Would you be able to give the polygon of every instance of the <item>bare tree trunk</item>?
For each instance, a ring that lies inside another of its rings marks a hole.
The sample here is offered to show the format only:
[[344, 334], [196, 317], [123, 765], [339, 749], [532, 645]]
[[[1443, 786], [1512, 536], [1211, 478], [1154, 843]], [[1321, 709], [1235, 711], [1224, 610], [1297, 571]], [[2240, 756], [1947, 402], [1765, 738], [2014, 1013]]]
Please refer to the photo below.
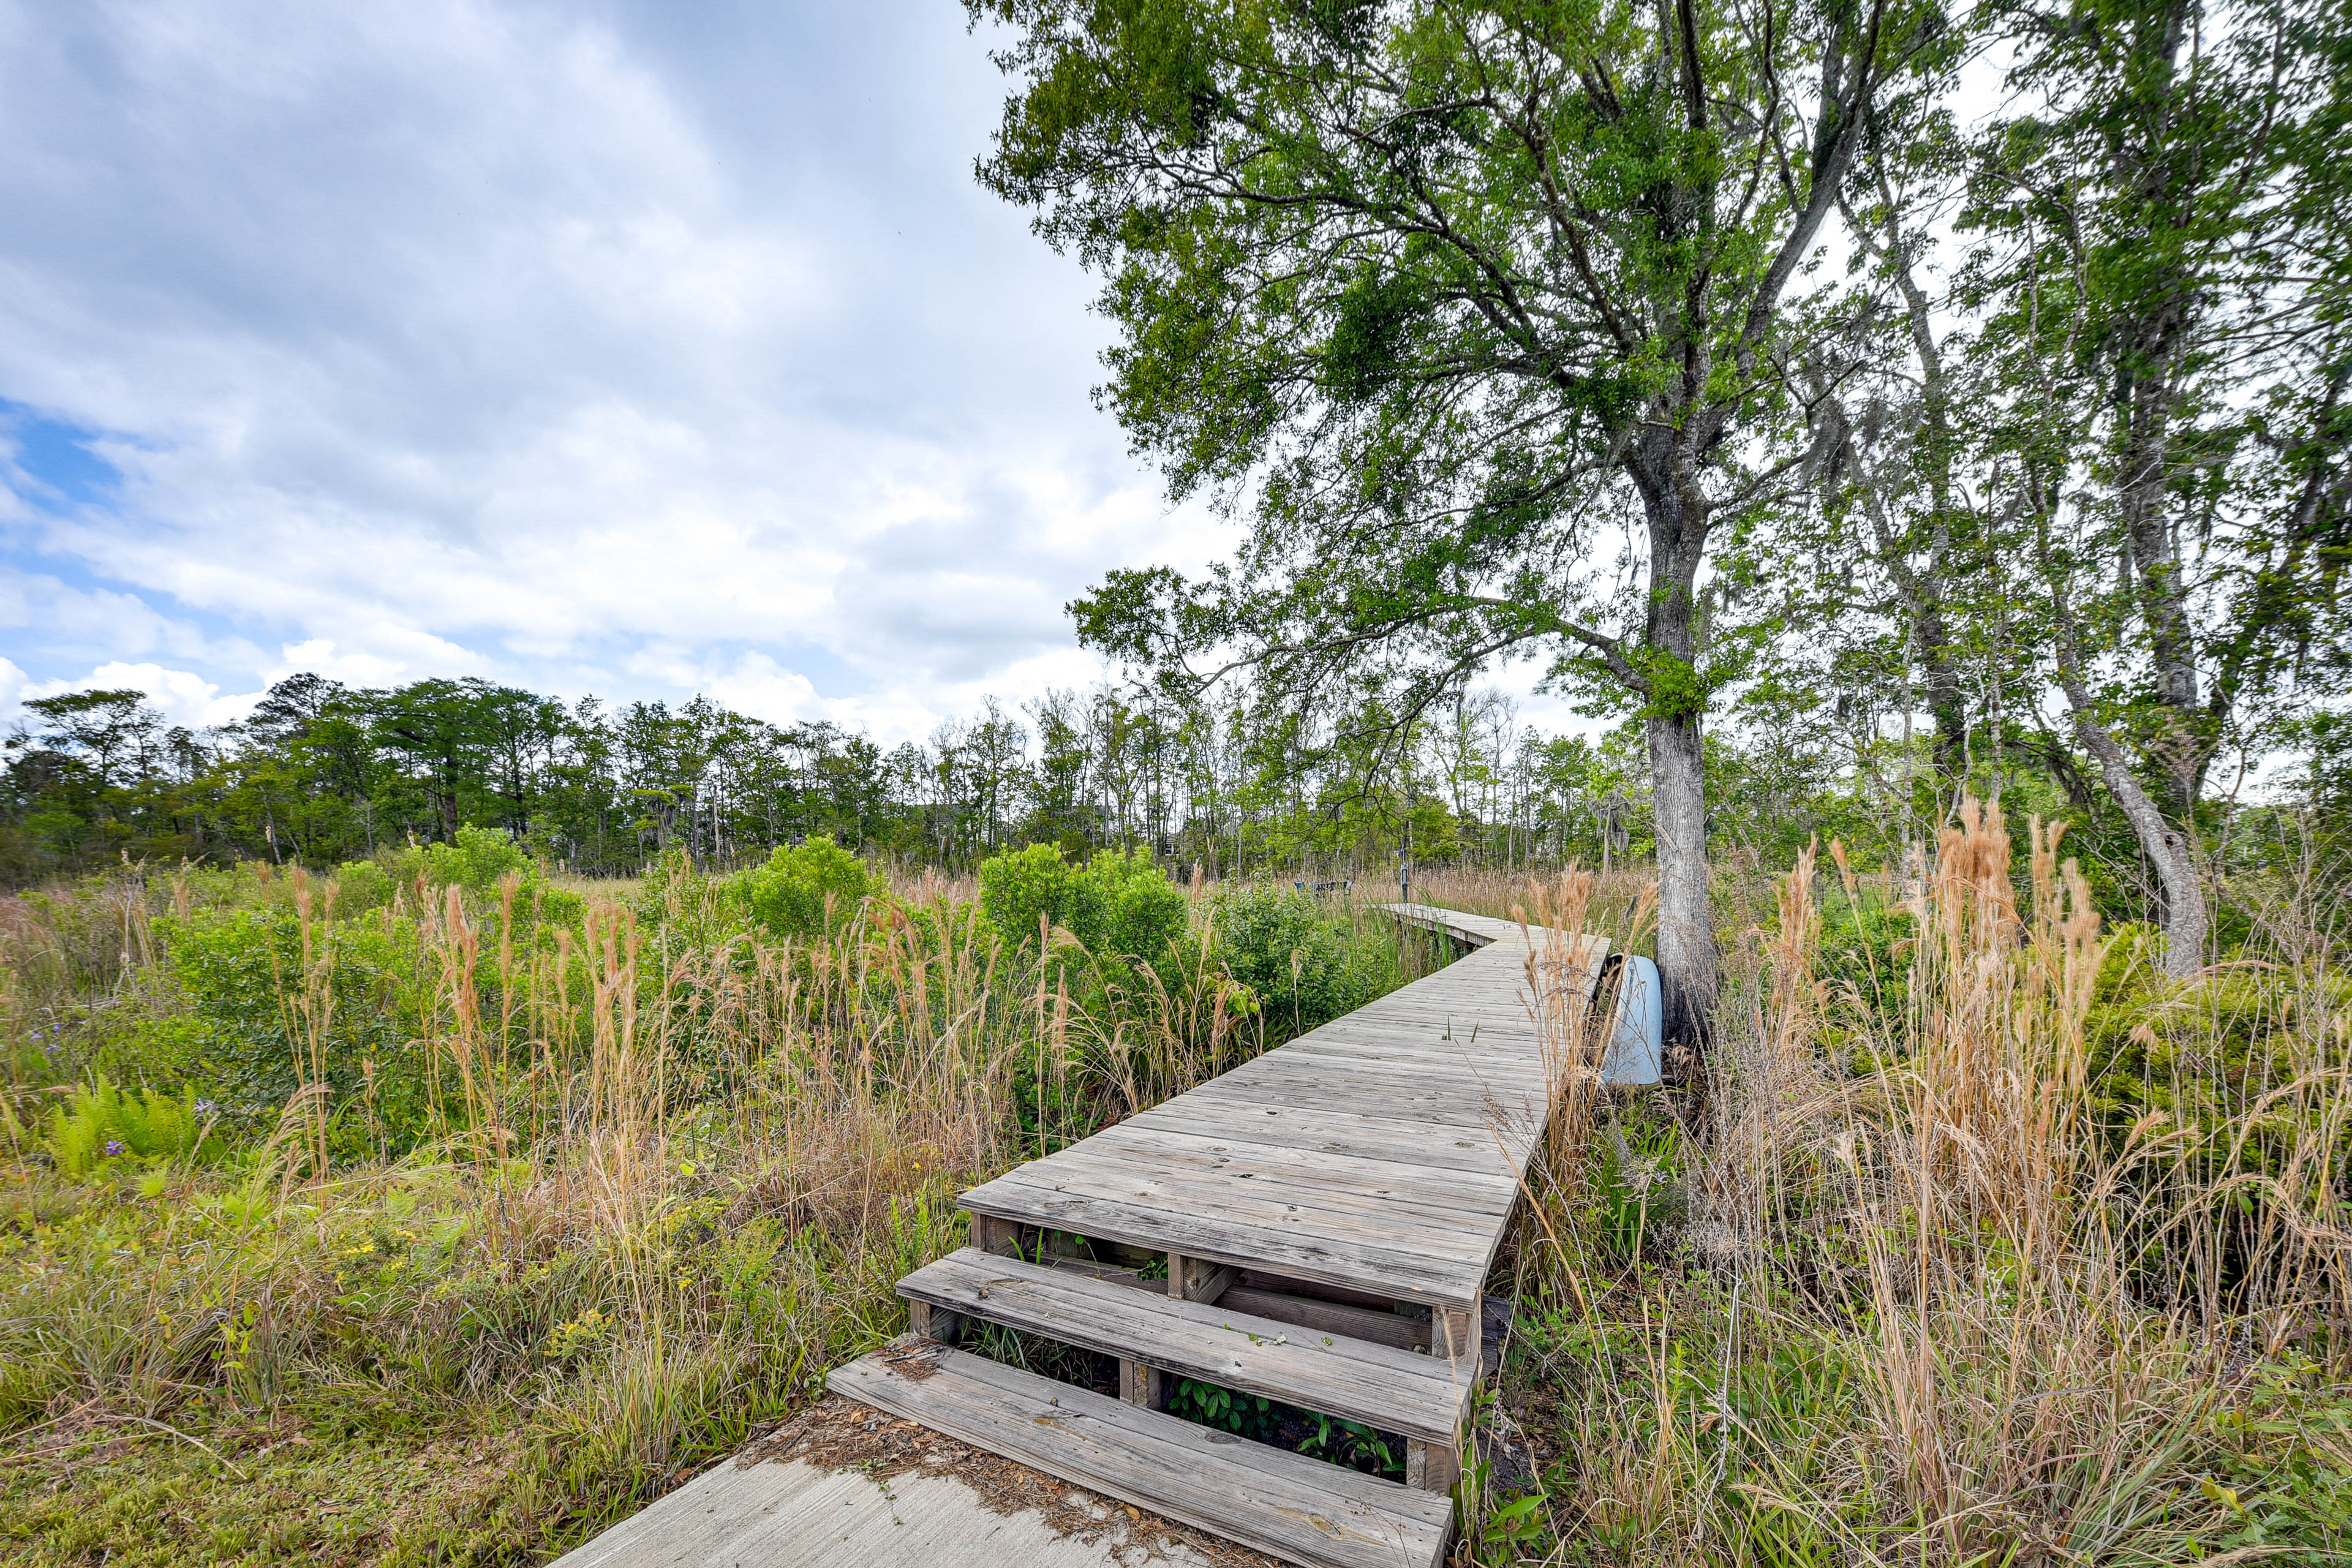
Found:
[[1662, 986], [1664, 1039], [1667, 1046], [1694, 1057], [1705, 1049], [1718, 986], [1708, 871], [1702, 720], [1706, 697], [1696, 660], [1696, 579], [1707, 532], [1707, 516], [1682, 476], [1662, 463], [1670, 477], [1663, 484], [1643, 485], [1651, 542], [1650, 585], [1644, 639], [1649, 717], [1647, 726], [1658, 854], [1659, 921], [1656, 947]]
[[2037, 548], [2042, 571], [2049, 584], [2056, 640], [2055, 674], [2068, 702], [2078, 740], [2098, 763], [2104, 782], [2126, 814], [2142, 849], [2158, 874], [2162, 903], [2159, 924], [2166, 937], [2165, 972], [2179, 979], [2202, 967], [2209, 920], [2197, 867], [2185, 831], [2176, 829], [2133, 774], [2122, 746], [2097, 718], [2096, 704], [2083, 675], [2083, 662], [2074, 622], [2062, 582], [2053, 568], [2046, 533]]
[[1717, 984], [1707, 859], [1701, 721], [1697, 714], [1650, 719], [1647, 725], [1658, 849], [1659, 902], [1656, 950], [1663, 991], [1664, 1039], [1671, 1045], [1703, 1049]]
[[2168, 733], [2155, 748], [2165, 768], [2168, 809], [2185, 821], [2194, 815], [2213, 751], [2216, 727], [2203, 707], [2187, 571], [2167, 507], [2171, 461], [2168, 413], [2174, 388], [2150, 379], [2131, 388], [2125, 480], [2117, 489], [2126, 541], [2127, 565], [2135, 577], [2139, 605], [2147, 626], [2158, 700], [2166, 711]]
[[2160, 925], [2166, 938], [2164, 969], [2168, 975], [2182, 979], [2203, 966], [2209, 916], [2194, 857], [2185, 835], [2171, 825], [2132, 773], [2122, 747], [2097, 720], [2089, 693], [2078, 675], [2062, 668], [2060, 679], [2068, 699], [2077, 737], [2098, 763], [2104, 781], [2130, 822], [2142, 848], [2157, 869], [2162, 896]]

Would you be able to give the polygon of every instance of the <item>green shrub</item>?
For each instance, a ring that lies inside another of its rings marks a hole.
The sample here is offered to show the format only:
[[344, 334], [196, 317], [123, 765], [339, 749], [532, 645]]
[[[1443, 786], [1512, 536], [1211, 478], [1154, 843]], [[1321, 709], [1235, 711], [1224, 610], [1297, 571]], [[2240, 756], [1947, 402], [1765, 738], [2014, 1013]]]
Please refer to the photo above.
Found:
[[1873, 1002], [1885, 996], [1901, 996], [1908, 981], [1916, 931], [1909, 910], [1872, 886], [1860, 887], [1858, 900], [1847, 896], [1842, 887], [1822, 901], [1816, 963], [1824, 979], [1851, 987], [1855, 994]]
[[[299, 920], [284, 909], [200, 910], [155, 921], [186, 1014], [161, 1021], [143, 1036], [143, 1066], [151, 1074], [167, 1063], [222, 1105], [224, 1115], [259, 1126], [269, 1121], [301, 1083], [296, 1058], [309, 1055], [291, 1003], [307, 989]], [[310, 960], [332, 1002], [326, 1030], [324, 1068], [338, 1104], [365, 1100], [385, 1135], [400, 1147], [426, 1132], [433, 1067], [424, 1010], [434, 1005], [438, 969], [421, 955], [414, 921], [360, 920], [313, 925]], [[484, 1013], [496, 1016], [496, 1000], [485, 998]]]
[[992, 925], [1009, 944], [1035, 943], [1043, 919], [1067, 931], [1098, 957], [1157, 962], [1184, 932], [1190, 910], [1184, 892], [1169, 880], [1147, 850], [1100, 849], [1083, 867], [1067, 861], [1058, 845], [1042, 843], [989, 858], [979, 869], [983, 910]]
[[2161, 929], [2148, 922], [2125, 921], [2111, 927], [2095, 984], [2095, 1001], [2101, 1005], [2140, 1003], [2159, 994], [2165, 945]]
[[1400, 983], [1396, 945], [1382, 934], [1356, 931], [1309, 893], [1254, 886], [1229, 889], [1219, 895], [1213, 914], [1213, 957], [1263, 1002], [1265, 1016], [1276, 1027], [1308, 1030], [1366, 1004]]
[[478, 914], [499, 909], [504, 899], [503, 884], [511, 877], [518, 883], [514, 904], [518, 922], [566, 923], [578, 920], [585, 905], [578, 895], [549, 885], [543, 868], [523, 847], [503, 831], [467, 825], [458, 828], [454, 842], [432, 844], [405, 853], [399, 860], [403, 881], [419, 876], [430, 886], [460, 888]]
[[755, 919], [779, 936], [813, 937], [851, 917], [872, 890], [872, 879], [865, 864], [827, 835], [818, 835], [795, 847], [776, 848], [767, 863], [742, 874], [741, 891]]
[[988, 858], [980, 868], [981, 902], [988, 921], [1009, 945], [1034, 944], [1040, 933], [1041, 920], [1066, 930], [1090, 946], [1101, 925], [1098, 887], [1084, 876], [1080, 868], [1066, 861], [1058, 845], [1042, 843]]
[[645, 868], [627, 901], [640, 932], [671, 951], [714, 951], [730, 946], [755, 923], [746, 884], [751, 873], [710, 874], [697, 867], [684, 847], [674, 845], [661, 851]]
[[500, 880], [510, 875], [528, 881], [538, 869], [526, 850], [503, 832], [468, 825], [459, 827], [453, 842], [427, 845], [417, 852], [425, 879], [436, 885], [457, 885], [479, 895], [495, 897]]
[[58, 1169], [71, 1177], [83, 1178], [120, 1158], [155, 1163], [219, 1156], [223, 1141], [207, 1133], [210, 1108], [199, 1102], [193, 1089], [178, 1099], [149, 1087], [134, 1097], [99, 1073], [89, 1085], [76, 1089], [67, 1104], [50, 1110], [41, 1142]]
[[1108, 849], [1097, 853], [1081, 876], [1094, 891], [1093, 904], [1099, 924], [1088, 944], [1097, 951], [1152, 963], [1185, 932], [1190, 908], [1184, 892], [1171, 882], [1145, 848], [1139, 847], [1127, 854]]
[[337, 888], [336, 915], [346, 918], [373, 910], [392, 902], [394, 887], [393, 879], [383, 866], [371, 858], [342, 863], [332, 875]]

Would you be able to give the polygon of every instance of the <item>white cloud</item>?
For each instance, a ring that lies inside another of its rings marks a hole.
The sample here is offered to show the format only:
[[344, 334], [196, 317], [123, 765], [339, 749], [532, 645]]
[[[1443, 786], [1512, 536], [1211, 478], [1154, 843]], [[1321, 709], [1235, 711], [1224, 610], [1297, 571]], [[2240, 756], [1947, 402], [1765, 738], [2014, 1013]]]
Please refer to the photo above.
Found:
[[[312, 672], [353, 687], [380, 687], [400, 684], [421, 668], [466, 662], [462, 651], [436, 640], [394, 630], [387, 640], [397, 640], [404, 635], [424, 645], [419, 650], [432, 656], [422, 658], [388, 658], [373, 653], [343, 650], [333, 638], [321, 637], [284, 645], [276, 662], [264, 674], [270, 684], [299, 672]], [[446, 651], [459, 655], [455, 659], [439, 657]]]
[[98, 663], [154, 670], [185, 711], [305, 667], [356, 684], [474, 672], [569, 694], [681, 697], [697, 689], [772, 717], [830, 717], [908, 736], [978, 700], [1090, 676], [1060, 606], [1111, 564], [1203, 559], [1223, 532], [1190, 511], [1171, 518], [1087, 394], [1103, 327], [1081, 309], [1090, 286], [969, 179], [1002, 91], [977, 40], [933, 5], [702, 15], [625, 3], [591, 12], [494, 0], [283, 6], [173, 0], [60, 7], [0, 1], [1, 393], [107, 460], [120, 479], [79, 492], [55, 481], [26, 438], [0, 474], [0, 640], [45, 689]]

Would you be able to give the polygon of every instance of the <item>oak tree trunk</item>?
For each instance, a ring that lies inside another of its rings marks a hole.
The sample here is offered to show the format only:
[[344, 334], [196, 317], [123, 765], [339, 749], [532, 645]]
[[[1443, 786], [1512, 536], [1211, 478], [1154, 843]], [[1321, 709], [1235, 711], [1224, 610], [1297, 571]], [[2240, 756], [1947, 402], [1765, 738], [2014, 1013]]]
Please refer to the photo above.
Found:
[[1650, 718], [1647, 724], [1658, 850], [1658, 924], [1656, 950], [1663, 991], [1664, 1042], [1691, 1053], [1704, 1049], [1717, 985], [1707, 858], [1701, 718], [1696, 714]]
[[1718, 986], [1708, 871], [1703, 736], [1705, 689], [1696, 665], [1696, 580], [1709, 521], [1695, 489], [1669, 460], [1656, 479], [1635, 476], [1645, 503], [1651, 544], [1650, 578], [1644, 642], [1648, 686], [1647, 727], [1658, 857], [1658, 920], [1656, 952], [1662, 984], [1664, 1044], [1687, 1066], [1705, 1049]]

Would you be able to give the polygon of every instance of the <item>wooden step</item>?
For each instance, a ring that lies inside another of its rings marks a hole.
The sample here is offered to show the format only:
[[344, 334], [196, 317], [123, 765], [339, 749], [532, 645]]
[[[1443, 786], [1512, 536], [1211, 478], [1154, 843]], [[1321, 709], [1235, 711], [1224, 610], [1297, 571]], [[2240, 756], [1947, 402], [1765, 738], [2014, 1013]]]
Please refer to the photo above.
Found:
[[[973, 1214], [1153, 1250], [1179, 1252], [1228, 1267], [1262, 1267], [1311, 1281], [1449, 1306], [1472, 1304], [1484, 1282], [1487, 1259], [1467, 1256], [1464, 1222], [1455, 1215], [1442, 1228], [1449, 1245], [1464, 1256], [1439, 1258], [1415, 1247], [1416, 1236], [1394, 1239], [1406, 1226], [1368, 1200], [1354, 1215], [1303, 1208], [1277, 1188], [1255, 1192], [1256, 1183], [1174, 1191], [1129, 1167], [1115, 1191], [1086, 1191], [1082, 1180], [1102, 1185], [1100, 1157], [1066, 1181], [1050, 1155], [961, 1194], [958, 1205]], [[1412, 1228], [1436, 1232], [1436, 1222], [1412, 1215]], [[1507, 1226], [1499, 1219], [1486, 1228], [1497, 1241]]]
[[1396, 1483], [1265, 1446], [910, 1336], [831, 1373], [830, 1391], [920, 1424], [1045, 1472], [1310, 1568], [1436, 1568], [1452, 1535], [1452, 1504], [1446, 1494], [1412, 1491]]
[[1183, 1376], [1251, 1393], [1433, 1443], [1452, 1447], [1467, 1414], [1478, 1366], [1244, 1313], [1224, 1302], [1187, 1301], [1075, 1271], [964, 1248], [904, 1278], [897, 1287], [901, 1296], [949, 1312], [984, 1320]]

